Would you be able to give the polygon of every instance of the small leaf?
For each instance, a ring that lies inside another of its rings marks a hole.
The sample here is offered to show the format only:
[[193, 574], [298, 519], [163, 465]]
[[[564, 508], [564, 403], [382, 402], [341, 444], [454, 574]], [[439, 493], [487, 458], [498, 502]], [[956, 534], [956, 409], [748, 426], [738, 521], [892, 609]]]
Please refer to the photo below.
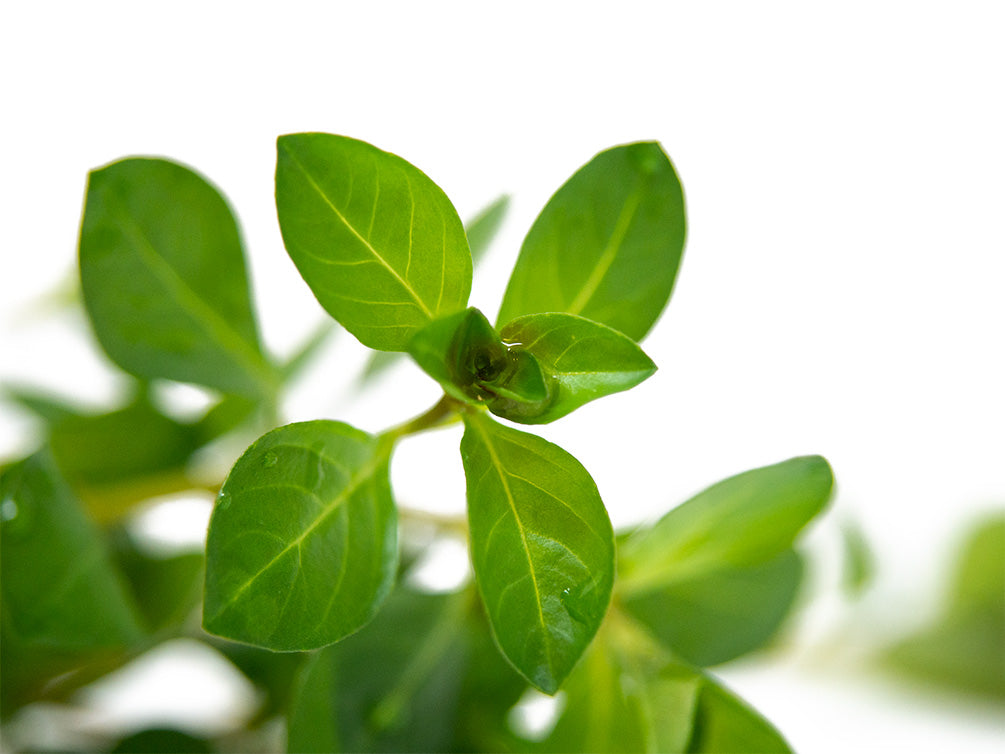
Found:
[[996, 700], [1005, 699], [1005, 560], [1005, 516], [998, 512], [972, 527], [958, 557], [949, 593], [940, 616], [928, 626], [898, 643], [885, 653], [887, 663], [912, 677], [966, 693], [977, 694]]
[[510, 199], [508, 195], [502, 195], [482, 210], [465, 224], [465, 230], [473, 262], [476, 267], [496, 235], [508, 211]]
[[362, 631], [312, 657], [301, 674], [288, 718], [288, 750], [292, 752], [447, 751], [452, 737], [454, 716], [460, 703], [461, 679], [467, 658], [463, 612], [469, 599], [465, 594], [431, 595], [399, 589], [392, 595], [376, 618]]
[[[480, 399], [478, 393], [471, 389], [477, 375], [464, 366], [464, 361], [482, 360], [489, 364], [494, 360], [503, 360], [506, 351], [481, 313], [477, 309], [471, 308], [464, 311], [436, 319], [416, 333], [407, 346], [408, 352], [419, 366], [439, 383], [448, 394], [462, 401], [474, 403]], [[488, 328], [489, 335], [483, 334], [480, 319]], [[461, 354], [462, 342], [466, 343]]]
[[301, 133], [279, 137], [276, 177], [276, 202], [283, 239], [288, 253], [322, 306], [365, 345], [380, 350], [403, 351], [414, 333], [434, 318], [465, 308], [471, 284], [472, 262], [463, 226], [447, 196], [423, 173], [404, 160], [361, 141], [324, 133]]
[[742, 473], [714, 485], [668, 513], [654, 525], [643, 529], [626, 541], [621, 551], [621, 575], [619, 587], [625, 595], [643, 593], [721, 569], [763, 563], [789, 547], [805, 525], [822, 511], [830, 497], [833, 484], [832, 472], [826, 460], [818, 456], [805, 456]]
[[687, 750], [691, 754], [734, 754], [739, 751], [761, 754], [791, 754], [792, 750], [775, 727], [745, 702], [727, 690], [711, 677], [707, 675], [703, 681], [696, 710], [693, 736]]
[[[554, 394], [543, 413], [524, 419], [525, 423], [546, 423], [559, 418], [592, 400], [633, 387], [646, 379], [656, 371], [656, 366], [633, 340], [604, 325], [571, 314], [551, 313], [522, 316], [505, 325], [500, 332], [502, 340], [514, 350], [529, 352], [549, 377]], [[505, 418], [512, 418], [500, 413]]]
[[209, 525], [204, 626], [212, 634], [278, 651], [312, 650], [342, 639], [369, 621], [390, 589], [397, 562], [396, 516], [388, 479], [389, 448], [376, 438], [344, 424], [331, 421], [315, 421], [286, 425], [270, 432], [254, 443], [236, 463], [222, 488]]
[[220, 193], [200, 176], [185, 167], [165, 160], [130, 158], [90, 173], [80, 239], [80, 274], [85, 305], [100, 343], [116, 364], [139, 377], [172, 379], [254, 397], [270, 397], [276, 389], [276, 372], [261, 353], [241, 242], [234, 216]]
[[464, 415], [466, 429], [461, 445], [467, 488], [471, 554], [478, 584], [496, 640], [507, 658], [535, 687], [553, 695], [596, 633], [610, 600], [614, 569], [614, 545], [610, 521], [593, 480], [579, 462], [562, 449], [538, 437], [499, 425], [479, 412]]
[[0, 529], [3, 545], [0, 555], [3, 609], [11, 629], [23, 643], [59, 649], [98, 649], [128, 646], [140, 639], [142, 634], [134, 606], [127, 595], [121, 576], [113, 565], [101, 534], [83, 512], [47, 454], [39, 453], [6, 469], [0, 477]]
[[618, 330], [638, 342], [644, 337], [664, 309], [674, 285], [685, 238], [684, 200], [679, 180], [667, 156], [656, 142], [642, 142], [613, 148], [597, 155], [566, 182], [547, 203], [526, 237], [503, 299], [498, 321], [500, 325], [526, 314], [561, 312], [580, 315]]
[[627, 596], [621, 601], [623, 609], [647, 628], [660, 642], [677, 656], [695, 665], [710, 666], [727, 662], [765, 645], [774, 635], [791, 610], [802, 579], [803, 561], [793, 550], [788, 549], [767, 562], [753, 566], [724, 568], [686, 580], [672, 583], [658, 590]]
[[875, 557], [861, 527], [851, 522], [846, 522], [841, 528], [843, 551], [844, 557], [842, 575], [842, 586], [844, 591], [848, 596], [853, 597], [860, 595], [868, 586], [872, 579], [875, 567]]

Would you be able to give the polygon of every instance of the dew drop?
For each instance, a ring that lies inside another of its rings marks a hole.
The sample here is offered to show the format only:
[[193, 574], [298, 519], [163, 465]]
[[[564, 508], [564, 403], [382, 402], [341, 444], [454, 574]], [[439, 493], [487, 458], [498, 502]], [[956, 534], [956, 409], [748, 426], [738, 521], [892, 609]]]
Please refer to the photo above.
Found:
[[217, 507], [222, 510], [226, 510], [230, 506], [231, 500], [231, 495], [227, 492], [221, 491], [218, 497], [217, 502]]
[[278, 461], [278, 457], [275, 453], [270, 451], [264, 455], [263, 464], [265, 468], [271, 468], [277, 465]]
[[570, 616], [579, 623], [585, 624], [589, 622], [587, 617], [584, 613], [581, 603], [581, 597], [573, 594], [570, 588], [565, 588], [560, 595], [561, 602]]
[[10, 498], [6, 498], [0, 505], [0, 521], [6, 522], [14, 519], [18, 516], [19, 510], [16, 502]]

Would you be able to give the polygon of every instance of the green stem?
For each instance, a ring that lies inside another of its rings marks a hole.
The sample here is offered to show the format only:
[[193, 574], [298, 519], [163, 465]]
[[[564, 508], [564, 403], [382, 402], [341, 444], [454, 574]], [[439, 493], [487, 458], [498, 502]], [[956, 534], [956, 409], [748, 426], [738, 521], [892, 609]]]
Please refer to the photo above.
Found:
[[382, 433], [380, 437], [392, 445], [402, 437], [457, 422], [460, 418], [460, 412], [464, 404], [451, 396], [444, 394], [438, 402], [426, 412], [410, 420], [389, 429]]

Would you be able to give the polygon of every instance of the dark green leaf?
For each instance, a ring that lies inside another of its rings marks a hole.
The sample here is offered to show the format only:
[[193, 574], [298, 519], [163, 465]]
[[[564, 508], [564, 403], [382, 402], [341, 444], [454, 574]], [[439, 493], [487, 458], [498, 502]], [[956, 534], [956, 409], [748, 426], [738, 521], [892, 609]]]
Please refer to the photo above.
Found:
[[[526, 423], [545, 423], [560, 418], [591, 400], [634, 387], [656, 371], [656, 366], [633, 340], [604, 325], [571, 314], [551, 313], [524, 316], [510, 322], [499, 332], [502, 339], [514, 351], [531, 353], [548, 377], [553, 395], [541, 413], [522, 419]], [[505, 418], [517, 418], [495, 411]]]
[[614, 572], [614, 545], [610, 521], [592, 478], [579, 462], [562, 449], [538, 437], [497, 424], [482, 413], [468, 413], [464, 418], [466, 429], [461, 445], [467, 488], [471, 554], [476, 577], [495, 636], [504, 654], [531, 683], [546, 693], [554, 693], [592, 639], [609, 604]]
[[476, 266], [489, 247], [504, 219], [509, 207], [510, 196], [504, 195], [498, 198], [465, 224], [465, 230], [474, 266]]
[[277, 385], [274, 370], [261, 353], [250, 297], [242, 246], [234, 216], [220, 193], [200, 176], [186, 168], [166, 160], [130, 158], [91, 172], [80, 238], [80, 273], [85, 304], [100, 344], [120, 367], [140, 377], [172, 379], [250, 396], [272, 396]]
[[803, 574], [803, 560], [790, 548], [765, 563], [744, 567], [725, 568], [686, 580], [671, 583], [661, 589], [625, 597], [622, 603], [624, 609], [678, 656], [694, 665], [709, 666], [726, 662], [761, 647], [773, 637], [793, 605]]
[[239, 395], [229, 395], [210, 407], [192, 427], [195, 437], [196, 446], [201, 447], [236, 429], [250, 420], [261, 407], [259, 403]]
[[310, 650], [338, 641], [368, 622], [389, 590], [395, 574], [397, 554], [396, 516], [388, 478], [389, 446], [372, 436], [339, 422], [313, 421], [284, 426], [270, 432], [254, 443], [236, 463], [223, 487], [211, 517], [207, 545], [207, 566], [204, 624], [207, 631], [223, 637], [279, 651]]
[[33, 456], [6, 470], [0, 478], [0, 519], [3, 610], [10, 629], [25, 643], [64, 649], [96, 649], [126, 646], [140, 640], [142, 633], [134, 608], [126, 593], [121, 577], [112, 564], [100, 533], [83, 512], [46, 453]]
[[609, 326], [640, 342], [659, 316], [668, 301], [679, 266], [685, 235], [684, 199], [678, 177], [661, 147], [653, 141], [615, 147], [599, 154], [564, 184], [546, 205], [526, 237], [505, 294], [498, 320], [500, 325], [526, 314], [561, 312], [580, 315]]
[[204, 557], [202, 552], [190, 552], [168, 556], [157, 555], [146, 551], [126, 530], [119, 530], [113, 538], [113, 559], [128, 583], [132, 595], [149, 631], [156, 632], [180, 626], [193, 612], [200, 601], [202, 590]]
[[448, 197], [423, 173], [403, 159], [356, 140], [324, 133], [282, 135], [279, 140], [276, 179], [276, 201], [284, 243], [294, 263], [322, 306], [365, 345], [380, 350], [403, 351], [414, 333], [434, 318], [462, 309], [466, 304], [471, 285], [472, 265], [465, 232]]
[[805, 525], [823, 510], [831, 495], [833, 476], [827, 461], [820, 456], [805, 456], [745, 472], [714, 485], [668, 513], [654, 525], [643, 529], [626, 541], [622, 549], [619, 588], [625, 595], [639, 594], [664, 588], [668, 585], [721, 569], [762, 563], [788, 548]]
[[710, 677], [706, 675], [699, 695], [692, 740], [687, 749], [688, 754], [735, 754], [740, 751], [749, 754], [790, 754], [791, 749], [776, 729], [762, 716], [742, 700], [727, 690]]
[[[408, 345], [408, 352], [419, 366], [439, 383], [447, 393], [460, 400], [472, 403], [479, 399], [479, 394], [470, 388], [477, 376], [467, 370], [464, 364], [465, 359], [474, 362], [475, 357], [490, 363], [494, 359], [505, 359], [505, 350], [483, 316], [477, 309], [471, 309], [436, 319], [416, 333]], [[488, 337], [481, 332], [479, 319], [490, 329]], [[461, 353], [462, 345], [465, 350]]]
[[198, 738], [180, 730], [168, 728], [150, 728], [132, 734], [120, 740], [111, 750], [110, 754], [210, 754], [213, 750], [208, 739]]
[[304, 669], [289, 715], [288, 748], [289, 752], [372, 751], [407, 752], [445, 751], [451, 741], [467, 653], [464, 620], [469, 594], [429, 595], [398, 589], [378, 615], [363, 631], [315, 655]]

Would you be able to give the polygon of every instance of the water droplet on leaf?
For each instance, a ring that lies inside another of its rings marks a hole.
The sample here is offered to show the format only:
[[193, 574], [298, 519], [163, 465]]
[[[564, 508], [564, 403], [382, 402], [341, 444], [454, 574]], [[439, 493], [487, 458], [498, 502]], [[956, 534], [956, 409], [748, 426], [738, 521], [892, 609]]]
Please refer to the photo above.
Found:
[[9, 498], [3, 501], [0, 505], [0, 521], [6, 522], [12, 520], [18, 516], [19, 510], [16, 502], [13, 499]]
[[230, 493], [221, 491], [218, 497], [217, 502], [217, 507], [222, 510], [226, 510], [229, 506], [231, 502], [231, 497]]

